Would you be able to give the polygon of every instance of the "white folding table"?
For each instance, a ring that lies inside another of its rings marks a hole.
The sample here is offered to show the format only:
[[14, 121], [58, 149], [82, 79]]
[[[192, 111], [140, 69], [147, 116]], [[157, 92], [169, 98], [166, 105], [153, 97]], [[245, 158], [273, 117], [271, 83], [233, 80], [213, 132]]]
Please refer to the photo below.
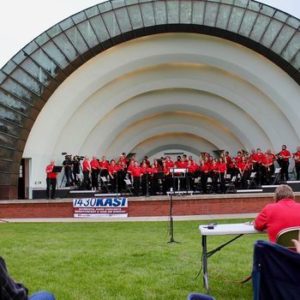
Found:
[[[208, 263], [208, 258], [218, 251], [222, 249], [222, 248], [240, 237], [245, 234], [253, 234], [262, 233], [254, 228], [253, 224], [247, 223], [240, 223], [238, 224], [225, 224], [203, 225], [199, 225], [199, 229], [202, 236], [202, 258], [203, 280], [204, 286], [208, 292], [209, 291], [208, 272], [207, 261]], [[223, 235], [236, 235], [234, 238], [212, 250], [207, 251], [207, 236], [220, 236]]]

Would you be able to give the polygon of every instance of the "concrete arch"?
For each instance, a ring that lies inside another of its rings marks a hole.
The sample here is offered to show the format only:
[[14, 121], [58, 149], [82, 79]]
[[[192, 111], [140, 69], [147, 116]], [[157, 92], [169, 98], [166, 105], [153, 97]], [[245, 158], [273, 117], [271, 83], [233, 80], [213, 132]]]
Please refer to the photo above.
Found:
[[[117, 136], [122, 133], [125, 128], [133, 135], [136, 134], [128, 129], [132, 127], [135, 131], [139, 129], [137, 122], [142, 119], [142, 125], [147, 124], [144, 120], [147, 115], [159, 114], [160, 121], [155, 121], [162, 125], [165, 121], [165, 114], [176, 112], [197, 112], [210, 118], [211, 127], [219, 123], [218, 129], [221, 135], [228, 136], [228, 131], [238, 140], [240, 145], [251, 148], [257, 144], [265, 143], [268, 139], [266, 135], [253, 120], [237, 107], [224, 102], [213, 95], [188, 92], [180, 90], [174, 91], [161, 91], [158, 95], [146, 94], [135, 98], [131, 101], [127, 101], [122, 107], [123, 109], [115, 109], [111, 114], [109, 119], [120, 120], [124, 108], [131, 112], [131, 117], [120, 124], [115, 130], [112, 127], [110, 131], [106, 131], [107, 126], [101, 124], [92, 131], [84, 143], [85, 147], [83, 152], [88, 152], [92, 147], [93, 142], [101, 131], [101, 137], [103, 141], [103, 145], [110, 145]], [[241, 125], [239, 129], [232, 120], [218, 111], [218, 109], [222, 110], [226, 109], [229, 115], [235, 115], [235, 121]], [[108, 152], [108, 149], [99, 145], [97, 153]], [[244, 129], [252, 126], [252, 142], [250, 133], [247, 135]], [[202, 124], [204, 121], [199, 118], [195, 123]], [[183, 120], [176, 124], [178, 128], [183, 124]], [[144, 108], [141, 112], [137, 104]], [[181, 104], [183, 96], [186, 103]], [[172, 104], [168, 103], [170, 98], [172, 99]], [[229, 138], [228, 145], [232, 142]], [[216, 135], [217, 131], [211, 131]], [[215, 138], [211, 133], [211, 139]], [[270, 147], [270, 141], [266, 146]], [[201, 96], [201, 102], [198, 101]], [[222, 123], [222, 127], [219, 125]], [[233, 143], [235, 146], [237, 143]]]
[[[126, 131], [121, 133], [110, 146], [105, 153], [118, 154], [122, 148], [128, 153], [140, 143], [154, 136], [175, 133], [182, 133], [180, 134], [188, 133], [199, 139], [204, 139], [210, 141], [211, 144], [215, 145], [213, 150], [222, 149], [227, 149], [229, 144], [231, 149], [229, 150], [243, 148], [243, 145], [231, 134], [222, 128], [221, 124], [216, 124], [212, 120], [204, 119], [199, 119], [199, 117], [188, 114], [173, 113], [169, 113], [161, 118], [159, 116], [153, 117], [143, 122], [136, 123], [126, 129]], [[149, 144], [149, 151], [154, 147]], [[180, 140], [176, 143], [183, 145]], [[163, 140], [162, 145], [166, 143]], [[201, 147], [198, 152], [202, 151]], [[180, 120], [179, 125], [177, 122]]]
[[[266, 66], [271, 61], [284, 71], [275, 71], [278, 79], [285, 78], [284, 94], [274, 87], [275, 78], [262, 80], [262, 76], [253, 77], [250, 82], [246, 66], [243, 74], [239, 73], [240, 78], [245, 78], [277, 104], [288, 121], [285, 126], [291, 126], [296, 132], [299, 122], [297, 101], [293, 100], [300, 83], [299, 20], [276, 9], [257, 2], [244, 0], [231, 4], [220, 1], [173, 0], [157, 1], [127, 1], [113, 0], [94, 6], [68, 18], [55, 25], [27, 45], [8, 62], [0, 71], [0, 198], [16, 198], [19, 163], [22, 156], [27, 153], [42, 161], [41, 154], [31, 145], [31, 152], [23, 152], [28, 137], [37, 123], [43, 106], [49, 113], [56, 110], [50, 106], [58, 104], [54, 100], [52, 104], [47, 100], [58, 97], [71, 80], [71, 75], [92, 63], [97, 56], [104, 53], [103, 58], [117, 49], [122, 49], [128, 40], [134, 41], [140, 37], [147, 43], [147, 36], [171, 32], [199, 33], [220, 38], [224, 45], [229, 44], [225, 40], [240, 44], [261, 54], [266, 58], [265, 63], [257, 66], [257, 70]], [[78, 97], [85, 99], [91, 95], [92, 86], [86, 86], [87, 95], [81, 89], [74, 89], [72, 93], [78, 92]], [[218, 59], [206, 60], [206, 64], [218, 66], [222, 69], [230, 66]], [[62, 110], [73, 111], [68, 101], [60, 101]], [[61, 115], [53, 113], [54, 124], [64, 121]], [[46, 132], [52, 138], [55, 145], [55, 127]], [[216, 55], [219, 49], [209, 48], [204, 42], [204, 50], [215, 51]], [[176, 61], [190, 62], [184, 54], [182, 61], [178, 55]], [[129, 64], [133, 72], [138, 66], [139, 61], [134, 64]], [[236, 74], [237, 68], [231, 68], [232, 74]], [[53, 155], [53, 147], [48, 150]], [[170, 40], [175, 36], [169, 35]], [[129, 56], [125, 56], [125, 63]], [[119, 77], [111, 76], [115, 80]], [[40, 141], [42, 147], [45, 142]]]
[[[199, 149], [201, 149], [201, 152], [209, 152], [209, 153], [218, 148], [209, 141], [194, 135], [187, 133], [183, 134], [179, 133], [173, 133], [171, 134], [167, 134], [157, 135], [143, 141], [134, 148], [133, 147], [132, 152], [137, 154], [137, 158], [141, 160], [144, 155], [146, 155], [150, 158], [158, 158], [157, 154], [162, 151], [167, 152], [176, 152], [176, 150], [180, 150], [186, 153], [191, 153], [194, 157], [195, 161], [199, 159], [200, 152]], [[164, 143], [161, 142], [163, 139]]]

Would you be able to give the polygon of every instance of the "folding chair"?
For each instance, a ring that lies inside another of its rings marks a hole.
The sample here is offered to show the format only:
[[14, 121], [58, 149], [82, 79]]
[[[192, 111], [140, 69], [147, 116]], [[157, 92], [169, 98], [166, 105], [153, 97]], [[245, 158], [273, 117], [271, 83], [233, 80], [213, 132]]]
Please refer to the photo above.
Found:
[[207, 193], [212, 193], [212, 179], [213, 178], [209, 177], [207, 179]]
[[300, 293], [300, 254], [283, 247], [277, 244], [271, 243], [267, 241], [256, 241], [254, 248], [254, 252], [252, 276], [253, 288], [253, 300], [298, 300]]
[[110, 185], [108, 180], [107, 177], [103, 176], [99, 177], [101, 178], [101, 188], [105, 187], [104, 188], [107, 193], [111, 192], [110, 191], [110, 187], [109, 187]]
[[225, 193], [236, 192], [236, 186], [237, 176], [232, 176], [231, 180], [226, 184], [226, 189]]
[[279, 167], [280, 168], [275, 168], [274, 175], [273, 174], [274, 179], [273, 181], [273, 185], [277, 184], [279, 181], [281, 168]]
[[133, 195], [133, 185], [130, 179], [129, 178], [125, 178], [124, 181], [126, 185], [126, 191], [130, 193], [130, 195]]
[[296, 226], [294, 227], [290, 227], [282, 230], [277, 234], [276, 239], [276, 243], [282, 246], [290, 249], [294, 249], [295, 247], [292, 241], [292, 239], [299, 240], [300, 242], [300, 226]]
[[209, 295], [204, 294], [200, 293], [190, 293], [188, 296], [187, 300], [215, 300], [215, 298]]
[[200, 177], [196, 177], [194, 180], [194, 190], [199, 192], [201, 188], [200, 189], [201, 184]]
[[249, 182], [248, 188], [254, 187], [255, 189], [256, 187], [256, 181], [255, 183], [256, 179], [256, 172], [251, 172]]

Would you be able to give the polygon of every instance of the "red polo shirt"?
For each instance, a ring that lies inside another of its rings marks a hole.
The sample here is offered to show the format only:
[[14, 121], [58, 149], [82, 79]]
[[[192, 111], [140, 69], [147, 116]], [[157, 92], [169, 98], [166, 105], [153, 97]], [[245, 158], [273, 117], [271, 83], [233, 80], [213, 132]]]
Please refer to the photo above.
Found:
[[99, 162], [99, 167], [102, 169], [108, 169], [109, 164], [110, 163], [106, 160], [103, 161], [103, 160]]
[[287, 161], [288, 161], [290, 156], [291, 156], [291, 153], [287, 150], [283, 150], [278, 154], [280, 155], [282, 160]]
[[46, 169], [47, 178], [52, 179], [56, 179], [57, 177], [57, 173], [53, 172], [54, 165], [51, 165], [51, 164], [47, 166]]
[[227, 171], [227, 167], [226, 163], [219, 163], [217, 164], [218, 168], [218, 172], [223, 173], [225, 173]]
[[88, 160], [84, 160], [82, 163], [82, 170], [83, 172], [87, 172], [90, 171], [91, 168], [90, 163]]
[[237, 166], [241, 171], [248, 170], [250, 169], [250, 164], [246, 162], [241, 161], [241, 162], [238, 163]]
[[211, 168], [211, 164], [210, 163], [206, 163], [200, 167], [201, 171], [205, 173], [206, 173], [210, 172]]
[[120, 170], [120, 166], [116, 165], [109, 165], [108, 168], [108, 172], [112, 174], [114, 174]]
[[300, 226], [300, 203], [295, 202], [293, 199], [283, 199], [275, 203], [266, 205], [256, 218], [254, 224], [254, 226], [256, 229], [261, 231], [266, 230], [268, 234], [269, 240], [275, 243], [277, 234], [283, 229], [290, 227], [296, 226]]
[[194, 173], [198, 170], [199, 166], [195, 163], [191, 164], [191, 165], [186, 168], [188, 168], [188, 172], [190, 173]]
[[138, 177], [144, 174], [143, 171], [144, 170], [140, 167], [132, 167], [131, 172], [132, 176], [134, 177]]
[[100, 168], [99, 163], [99, 161], [97, 159], [93, 159], [90, 163], [91, 168], [94, 169], [98, 170]]

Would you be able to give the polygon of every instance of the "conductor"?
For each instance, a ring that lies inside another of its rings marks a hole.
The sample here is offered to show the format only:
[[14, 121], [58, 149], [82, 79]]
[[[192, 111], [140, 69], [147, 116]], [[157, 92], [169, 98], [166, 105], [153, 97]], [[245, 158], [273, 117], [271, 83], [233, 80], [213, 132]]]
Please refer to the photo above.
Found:
[[[47, 164], [46, 171], [46, 182], [47, 186], [46, 193], [48, 199], [50, 199], [50, 195], [51, 197], [51, 199], [55, 199], [56, 188], [57, 178], [57, 174], [55, 171], [55, 162], [52, 160], [48, 166]], [[50, 194], [50, 189], [51, 190], [51, 196]]]

